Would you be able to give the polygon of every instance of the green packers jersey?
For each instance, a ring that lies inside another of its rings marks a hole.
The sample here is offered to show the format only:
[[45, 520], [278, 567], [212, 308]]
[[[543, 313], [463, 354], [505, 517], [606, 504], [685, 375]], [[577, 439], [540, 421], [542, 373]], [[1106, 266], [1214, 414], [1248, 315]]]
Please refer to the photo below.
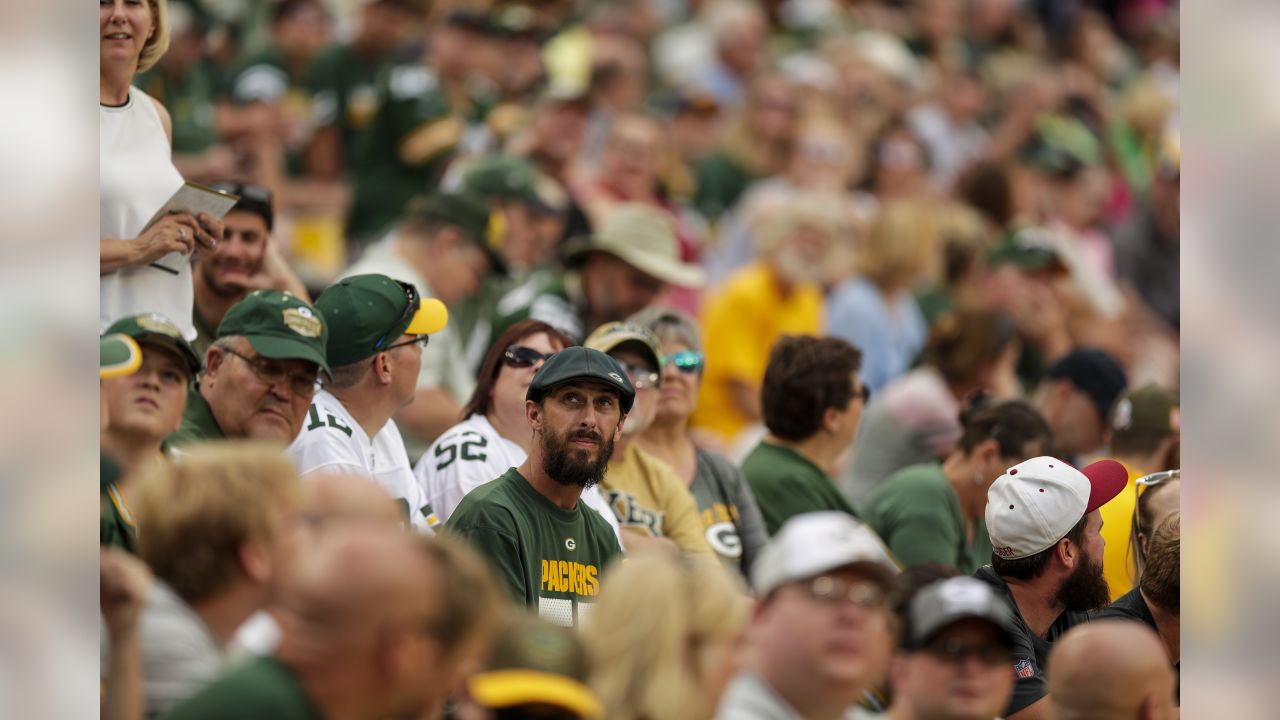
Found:
[[448, 530], [466, 539], [493, 564], [514, 601], [536, 611], [544, 619], [566, 627], [581, 626], [601, 589], [601, 575], [610, 561], [622, 553], [617, 539], [608, 522], [581, 502], [572, 510], [564, 510], [539, 493], [514, 467], [493, 482], [485, 484], [466, 495], [445, 525]]
[[137, 534], [135, 522], [125, 503], [117, 485], [121, 472], [119, 465], [106, 455], [100, 452], [100, 545], [117, 547], [132, 553], [137, 553]]
[[309, 75], [309, 85], [313, 95], [312, 101], [313, 119], [317, 128], [336, 126], [341, 136], [345, 169], [352, 174], [358, 166], [361, 158], [357, 148], [371, 124], [377, 108], [377, 79], [382, 63], [362, 56], [351, 45], [337, 44], [326, 49], [312, 63]]

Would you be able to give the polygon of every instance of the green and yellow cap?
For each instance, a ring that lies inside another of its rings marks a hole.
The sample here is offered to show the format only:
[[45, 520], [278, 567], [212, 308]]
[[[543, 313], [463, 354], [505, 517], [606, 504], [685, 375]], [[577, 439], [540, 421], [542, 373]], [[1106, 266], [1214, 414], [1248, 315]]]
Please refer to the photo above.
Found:
[[448, 311], [442, 302], [434, 298], [421, 298], [414, 286], [380, 274], [368, 274], [348, 277], [338, 281], [325, 290], [317, 300], [316, 306], [330, 324], [331, 332], [326, 356], [336, 366], [346, 366], [382, 352], [402, 335], [424, 335], [439, 332], [448, 324]]
[[[126, 336], [137, 342], [153, 342], [170, 347], [182, 357], [193, 377], [200, 372], [202, 365], [200, 358], [184, 338], [181, 331], [173, 322], [163, 315], [156, 313], [148, 313], [119, 319], [108, 328], [103, 335], [117, 334]], [[123, 371], [118, 374], [129, 374]]]
[[587, 687], [588, 659], [580, 640], [572, 631], [532, 616], [522, 615], [511, 619], [497, 635], [492, 645], [487, 669], [473, 675], [469, 681], [470, 694], [483, 707], [494, 709], [532, 705], [548, 705], [566, 710], [584, 720], [603, 716], [603, 707], [596, 695]]
[[107, 379], [126, 376], [135, 372], [139, 369], [142, 359], [142, 352], [137, 342], [127, 335], [120, 333], [112, 333], [100, 337], [100, 379]]
[[324, 317], [318, 310], [291, 293], [269, 290], [259, 290], [251, 293], [229, 310], [217, 330], [217, 337], [244, 336], [259, 355], [272, 359], [297, 359], [313, 362], [328, 375], [330, 370], [326, 355], [328, 331]]

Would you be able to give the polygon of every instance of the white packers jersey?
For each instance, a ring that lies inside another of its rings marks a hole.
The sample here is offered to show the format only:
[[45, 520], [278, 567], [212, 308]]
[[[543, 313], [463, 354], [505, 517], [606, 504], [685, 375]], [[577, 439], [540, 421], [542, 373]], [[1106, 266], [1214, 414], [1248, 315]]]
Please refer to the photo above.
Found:
[[[500, 435], [484, 415], [475, 414], [444, 432], [421, 457], [413, 471], [429, 509], [427, 515], [429, 523], [433, 526], [447, 521], [464, 497], [473, 490], [499, 477], [509, 469], [522, 465], [528, 456], [519, 445]], [[589, 507], [601, 515], [610, 525], [621, 544], [620, 530], [616, 516], [609, 507], [597, 485], [583, 491], [581, 499]]]
[[415, 530], [431, 532], [427, 521], [426, 502], [416, 481], [398, 428], [393, 420], [389, 420], [371, 440], [338, 399], [323, 389], [316, 393], [301, 431], [288, 450], [302, 476], [323, 470], [353, 472], [370, 477], [385, 489], [400, 506], [405, 518]]

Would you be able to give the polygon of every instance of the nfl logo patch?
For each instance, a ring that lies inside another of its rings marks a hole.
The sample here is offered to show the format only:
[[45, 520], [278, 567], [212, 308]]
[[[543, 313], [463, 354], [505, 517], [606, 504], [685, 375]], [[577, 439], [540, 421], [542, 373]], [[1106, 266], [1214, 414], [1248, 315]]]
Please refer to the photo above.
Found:
[[1018, 678], [1031, 678], [1034, 674], [1034, 670], [1031, 662], [1026, 659], [1020, 659], [1015, 664], [1014, 669]]

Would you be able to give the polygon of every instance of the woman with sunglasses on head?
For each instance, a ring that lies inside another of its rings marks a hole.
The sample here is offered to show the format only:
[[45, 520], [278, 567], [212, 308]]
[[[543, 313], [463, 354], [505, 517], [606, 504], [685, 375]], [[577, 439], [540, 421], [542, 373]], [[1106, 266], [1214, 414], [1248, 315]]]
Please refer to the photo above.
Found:
[[[509, 468], [520, 466], [528, 456], [533, 438], [525, 414], [526, 394], [535, 372], [553, 354], [576, 344], [566, 333], [542, 321], [524, 320], [512, 325], [498, 337], [482, 361], [474, 391], [462, 412], [462, 421], [445, 431], [424, 453], [413, 471], [428, 503], [428, 522], [435, 527], [447, 521], [464, 497], [473, 490], [497, 478]], [[582, 501], [601, 514], [618, 534], [618, 523], [596, 485], [583, 491]]]
[[169, 47], [167, 0], [100, 0], [100, 319], [102, 328], [123, 317], [159, 312], [174, 321], [188, 341], [196, 336], [192, 321], [193, 293], [190, 260], [193, 252], [214, 248], [223, 231], [220, 221], [208, 215], [170, 214], [149, 225], [148, 221], [183, 184], [183, 178], [172, 162], [172, 123], [168, 113], [158, 101], [131, 85], [136, 74], [153, 66]]
[[768, 539], [764, 523], [754, 497], [739, 468], [722, 456], [697, 447], [689, 431], [689, 420], [696, 407], [704, 360], [697, 325], [689, 316], [676, 310], [653, 307], [633, 315], [629, 321], [647, 328], [659, 339], [664, 358], [661, 392], [654, 422], [634, 440], [640, 448], [670, 465], [694, 495], [707, 542], [722, 561], [746, 577], [756, 556]]

